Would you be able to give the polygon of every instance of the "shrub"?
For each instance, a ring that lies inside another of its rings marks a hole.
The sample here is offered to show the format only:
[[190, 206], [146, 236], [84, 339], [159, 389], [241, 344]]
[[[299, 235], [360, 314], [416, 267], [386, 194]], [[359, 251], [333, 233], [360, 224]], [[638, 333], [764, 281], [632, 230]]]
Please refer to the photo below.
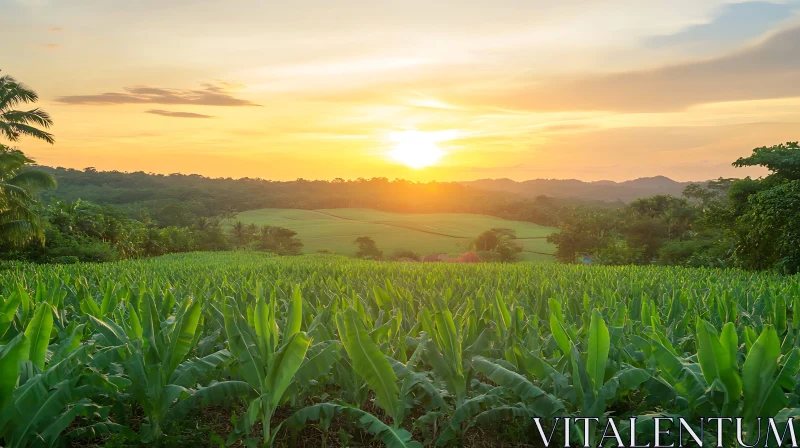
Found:
[[393, 254], [391, 259], [396, 260], [406, 259], [410, 259], [413, 261], [420, 261], [421, 258], [419, 254], [411, 250], [405, 249], [397, 249]]
[[456, 259], [457, 262], [462, 263], [479, 263], [483, 261], [478, 255], [473, 252], [469, 251], [462, 254]]

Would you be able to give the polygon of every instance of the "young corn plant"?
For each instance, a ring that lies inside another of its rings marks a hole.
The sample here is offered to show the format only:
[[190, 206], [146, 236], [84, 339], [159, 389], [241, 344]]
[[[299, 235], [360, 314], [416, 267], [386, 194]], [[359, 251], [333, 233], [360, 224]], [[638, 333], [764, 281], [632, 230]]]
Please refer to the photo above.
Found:
[[[617, 366], [617, 370], [610, 377], [606, 374], [611, 346], [610, 333], [599, 310], [593, 308], [589, 324], [585, 356], [572, 341], [561, 318], [556, 313], [552, 313], [550, 320], [552, 334], [559, 348], [564, 354], [565, 360], [569, 363], [571, 375], [570, 379], [576, 400], [566, 407], [576, 416], [601, 419], [605, 418], [608, 404], [617, 400], [624, 394], [636, 389], [651, 377], [645, 370], [621, 363]], [[584, 440], [584, 429], [575, 425], [572, 432], [576, 441]], [[596, 446], [597, 432], [593, 431], [588, 436], [589, 443]]]
[[146, 423], [141, 426], [140, 434], [142, 441], [149, 442], [159, 438], [166, 423], [179, 417], [200, 403], [223, 403], [234, 397], [245, 395], [249, 390], [246, 383], [234, 381], [212, 382], [208, 387], [198, 387], [197, 381], [230, 362], [230, 354], [224, 349], [202, 358], [188, 357], [199, 339], [202, 316], [201, 302], [187, 297], [178, 304], [173, 317], [171, 307], [159, 307], [153, 295], [144, 293], [139, 301], [138, 310], [131, 302], [127, 303], [127, 315], [125, 321], [118, 315], [121, 325], [109, 318], [101, 320], [93, 316], [89, 316], [92, 325], [99, 334], [96, 338], [97, 345], [108, 348], [100, 356], [96, 356], [91, 363], [94, 368], [107, 371], [122, 371], [130, 384], [120, 398], [124, 401], [131, 400], [143, 408]]
[[760, 437], [757, 424], [759, 418], [777, 417], [791, 403], [787, 393], [795, 390], [795, 377], [800, 369], [800, 348], [791, 348], [787, 354], [781, 354], [781, 343], [776, 329], [771, 325], [765, 326], [761, 334], [751, 345], [741, 369], [738, 360], [739, 342], [733, 323], [727, 322], [720, 333], [709, 323], [698, 318], [696, 328], [697, 362], [692, 361], [695, 357], [684, 358], [678, 355], [673, 348], [653, 338], [653, 355], [660, 369], [658, 379], [668, 385], [674, 395], [685, 403], [675, 412], [688, 418], [709, 417], [741, 416], [743, 420], [744, 440], [750, 444], [755, 436]]
[[375, 395], [375, 403], [393, 420], [391, 425], [386, 424], [377, 416], [359, 408], [342, 403], [323, 403], [307, 407], [293, 414], [285, 423], [294, 430], [301, 428], [308, 421], [321, 421], [326, 428], [337, 413], [356, 419], [365, 430], [381, 439], [388, 448], [421, 448], [422, 444], [413, 440], [411, 434], [406, 430], [401, 428], [404, 413], [400, 400], [400, 390], [397, 385], [398, 379], [393, 370], [391, 361], [380, 349], [372, 339], [363, 322], [360, 314], [354, 308], [349, 308], [336, 316], [337, 329], [353, 369], [367, 384]]
[[[105, 376], [91, 370], [88, 365], [91, 360], [89, 346], [80, 346], [80, 336], [83, 326], [76, 327], [69, 340], [53, 346], [54, 352], [48, 361], [48, 347], [53, 327], [54, 308], [47, 302], [41, 302], [32, 313], [26, 329], [0, 348], [0, 445], [8, 448], [27, 447], [49, 447], [54, 446], [66, 428], [79, 416], [94, 422], [83, 427], [81, 432], [93, 432], [97, 434], [107, 434], [113, 432], [124, 432], [124, 428], [107, 420], [109, 409], [92, 401], [92, 397], [101, 394], [115, 394], [119, 390]], [[79, 435], [73, 430], [67, 438]]]
[[299, 287], [296, 287], [286, 310], [282, 333], [277, 321], [277, 300], [273, 293], [268, 304], [263, 297], [258, 298], [252, 312], [252, 326], [246, 321], [237, 302], [231, 298], [223, 304], [224, 321], [230, 349], [237, 360], [233, 368], [245, 379], [254, 398], [249, 404], [246, 413], [237, 420], [236, 430], [228, 441], [232, 443], [237, 436], [245, 438], [245, 442], [250, 446], [256, 445], [256, 441], [248, 437], [253, 425], [260, 421], [262, 426], [262, 441], [264, 446], [271, 446], [277, 431], [272, 429], [272, 418], [277, 408], [285, 401], [287, 389], [298, 380], [305, 381], [318, 377], [329, 369], [337, 354], [337, 344], [330, 344], [316, 349], [310, 359], [305, 358], [311, 344], [311, 337], [305, 332], [301, 331], [303, 315], [303, 301]]

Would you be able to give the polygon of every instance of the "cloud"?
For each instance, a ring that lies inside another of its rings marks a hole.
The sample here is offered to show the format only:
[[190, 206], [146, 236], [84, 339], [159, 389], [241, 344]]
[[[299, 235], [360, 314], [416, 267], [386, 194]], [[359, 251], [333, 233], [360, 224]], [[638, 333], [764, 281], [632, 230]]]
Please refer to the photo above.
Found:
[[50, 32], [57, 33], [64, 32], [65, 30], [65, 28], [57, 26], [55, 26], [48, 28], [49, 33]]
[[261, 106], [248, 100], [233, 97], [230, 92], [232, 84], [224, 83], [202, 84], [202, 89], [174, 89], [139, 86], [123, 88], [124, 92], [110, 92], [98, 94], [86, 95], [63, 96], [56, 99], [56, 101], [67, 104], [106, 105], [131, 104], [157, 104], [221, 106]]
[[707, 42], [738, 42], [757, 37], [768, 31], [777, 23], [792, 16], [800, 7], [797, 2], [789, 3], [774, 3], [757, 1], [737, 3], [725, 5], [717, 16], [711, 22], [690, 26], [677, 33], [652, 37], [645, 43], [651, 47], [662, 47], [685, 44], [697, 44]]
[[[470, 98], [479, 104], [514, 109], [533, 111], [588, 111], [593, 110], [635, 112], [653, 112], [682, 110], [697, 104], [743, 100], [770, 99], [800, 96], [800, 60], [797, 56], [797, 50], [800, 46], [800, 27], [794, 27], [777, 33], [755, 45], [727, 55], [706, 60], [662, 67], [654, 70], [622, 72], [605, 75], [591, 75], [567, 79], [553, 79], [507, 87], [503, 92], [490, 92]], [[459, 100], [450, 100], [458, 104]]]
[[214, 118], [214, 116], [188, 112], [170, 111], [153, 109], [145, 111], [145, 113], [164, 116], [168, 117], [183, 118]]
[[56, 50], [60, 48], [61, 46], [60, 44], [54, 43], [49, 43], [45, 44], [40, 44], [39, 47], [43, 49], [50, 50]]

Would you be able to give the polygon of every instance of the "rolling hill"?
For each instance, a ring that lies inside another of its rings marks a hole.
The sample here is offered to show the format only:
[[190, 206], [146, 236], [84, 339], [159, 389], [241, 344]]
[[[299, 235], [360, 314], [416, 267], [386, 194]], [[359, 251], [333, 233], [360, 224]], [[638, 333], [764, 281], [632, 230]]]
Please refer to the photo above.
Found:
[[367, 209], [324, 209], [310, 210], [288, 209], [260, 209], [239, 213], [236, 218], [246, 223], [275, 225], [291, 229], [297, 232], [304, 245], [304, 253], [313, 253], [320, 249], [329, 249], [339, 254], [354, 255], [356, 247], [352, 240], [360, 236], [371, 236], [387, 256], [398, 249], [409, 249], [423, 255], [435, 252], [453, 254], [463, 252], [469, 241], [483, 231], [495, 227], [511, 228], [515, 230], [524, 250], [521, 259], [526, 260], [553, 260], [554, 246], [546, 241], [546, 236], [558, 230], [526, 222], [506, 220], [490, 216], [473, 214], [412, 214], [385, 212]]
[[464, 185], [487, 191], [506, 192], [517, 194], [526, 197], [535, 197], [541, 195], [557, 198], [576, 198], [580, 199], [612, 202], [616, 201], [629, 202], [639, 198], [662, 194], [680, 196], [684, 188], [690, 184], [704, 182], [678, 182], [663, 176], [647, 177], [621, 182], [603, 181], [586, 182], [574, 179], [538, 179], [519, 182], [508, 179], [488, 179], [460, 182]]

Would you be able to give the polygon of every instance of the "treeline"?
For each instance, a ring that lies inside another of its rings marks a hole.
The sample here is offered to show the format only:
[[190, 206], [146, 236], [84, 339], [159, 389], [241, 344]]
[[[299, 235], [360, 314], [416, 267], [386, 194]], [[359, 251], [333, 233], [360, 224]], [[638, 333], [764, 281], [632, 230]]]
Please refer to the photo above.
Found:
[[549, 240], [557, 245], [556, 257], [563, 262], [587, 262], [603, 264], [635, 264], [658, 263], [666, 265], [721, 267], [739, 267], [752, 270], [772, 270], [790, 274], [800, 272], [800, 148], [796, 141], [774, 146], [756, 148], [749, 157], [739, 159], [732, 164], [737, 167], [760, 166], [767, 168], [771, 174], [761, 179], [719, 179], [703, 185], [693, 184], [685, 188], [681, 197], [661, 195], [637, 200], [624, 207], [613, 209], [598, 207], [571, 207], [563, 209], [560, 216], [561, 232], [550, 236]]
[[[236, 212], [264, 208], [286, 208], [309, 209], [334, 208], [367, 208], [385, 211], [408, 213], [476, 213], [529, 222], [547, 226], [557, 226], [561, 206], [589, 203], [584, 201], [552, 198], [544, 196], [525, 198], [512, 193], [496, 191], [485, 191], [453, 182], [432, 182], [424, 183], [382, 178], [325, 181], [300, 179], [284, 182], [247, 178], [209, 178], [198, 175], [173, 174], [165, 175], [140, 172], [98, 171], [92, 168], [81, 170], [62, 168], [38, 167], [54, 176], [60, 187], [43, 193], [44, 200], [55, 199], [72, 203], [79, 199], [102, 205], [114, 205], [128, 216], [142, 220], [151, 219], [161, 226], [188, 226], [199, 217], [232, 217]], [[591, 202], [596, 205], [608, 203]]]
[[238, 249], [258, 250], [284, 255], [299, 255], [304, 244], [295, 237], [296, 231], [275, 226], [245, 225], [238, 221], [229, 226], [215, 218], [200, 217], [187, 226], [159, 226], [151, 220], [140, 221], [128, 217], [113, 206], [103, 206], [80, 200], [71, 203], [53, 200], [49, 204], [39, 206], [37, 212], [41, 215], [43, 238], [21, 245], [7, 241], [0, 244], [0, 258], [44, 263], [105, 262], [133, 258], [140, 258], [175, 253], [197, 251], [216, 251]]

